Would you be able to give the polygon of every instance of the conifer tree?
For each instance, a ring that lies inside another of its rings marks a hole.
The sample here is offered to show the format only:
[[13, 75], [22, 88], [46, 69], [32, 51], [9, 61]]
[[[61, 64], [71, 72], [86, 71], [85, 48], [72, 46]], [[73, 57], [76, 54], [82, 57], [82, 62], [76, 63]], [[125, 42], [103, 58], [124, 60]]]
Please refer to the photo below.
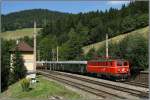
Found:
[[13, 82], [15, 82], [25, 77], [26, 76], [26, 72], [27, 72], [25, 65], [24, 67], [24, 62], [20, 52], [17, 48], [14, 54], [12, 59], [13, 63], [12, 65], [13, 69], [12, 67]]

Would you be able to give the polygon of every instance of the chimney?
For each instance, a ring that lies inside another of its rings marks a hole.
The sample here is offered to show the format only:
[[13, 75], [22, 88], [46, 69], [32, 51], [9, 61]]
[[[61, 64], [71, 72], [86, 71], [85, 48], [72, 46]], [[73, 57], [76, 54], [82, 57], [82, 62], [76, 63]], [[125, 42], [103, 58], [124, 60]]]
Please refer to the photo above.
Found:
[[16, 40], [16, 45], [20, 44], [19, 43], [19, 40]]

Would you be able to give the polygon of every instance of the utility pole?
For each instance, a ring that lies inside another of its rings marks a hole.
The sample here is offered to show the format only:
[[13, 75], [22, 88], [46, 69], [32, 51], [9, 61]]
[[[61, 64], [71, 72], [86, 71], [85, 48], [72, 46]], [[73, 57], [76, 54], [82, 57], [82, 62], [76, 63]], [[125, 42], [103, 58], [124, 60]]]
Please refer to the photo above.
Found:
[[40, 61], [40, 50], [37, 50], [38, 57], [37, 60]]
[[106, 58], [108, 58], [108, 34], [106, 34]]
[[52, 61], [55, 61], [55, 52], [53, 48], [52, 51]]
[[59, 54], [59, 50], [58, 52], [59, 48], [57, 45], [57, 63], [59, 59], [58, 60]]
[[34, 72], [36, 72], [36, 32], [37, 34], [36, 29], [36, 22], [34, 20], [34, 35], [33, 33], [34, 37], [34, 65], [33, 63]]

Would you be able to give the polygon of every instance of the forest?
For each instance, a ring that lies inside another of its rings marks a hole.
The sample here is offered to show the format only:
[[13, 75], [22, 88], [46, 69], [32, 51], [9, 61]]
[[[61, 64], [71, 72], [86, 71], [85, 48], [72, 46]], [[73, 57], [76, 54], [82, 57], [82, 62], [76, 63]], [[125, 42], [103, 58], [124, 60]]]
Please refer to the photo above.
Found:
[[58, 44], [59, 45], [61, 45], [68, 40], [70, 32], [74, 31], [76, 35], [80, 35], [81, 41], [83, 45], [86, 45], [94, 43], [100, 41], [104, 40], [105, 34], [109, 34], [109, 37], [113, 37], [122, 34], [148, 25], [148, 1], [146, 2], [139, 1], [137, 2], [131, 2], [130, 4], [126, 5], [122, 5], [121, 9], [110, 8], [109, 10], [103, 11], [99, 11], [99, 10], [86, 13], [73, 14], [47, 10], [48, 9], [40, 9], [26, 10], [18, 12], [11, 13], [6, 15], [2, 15], [2, 31], [14, 30], [16, 29], [25, 28], [29, 28], [33, 27], [33, 21], [35, 20], [37, 23], [37, 27], [42, 28], [43, 28], [42, 32], [41, 33], [44, 37], [48, 36], [48, 35], [55, 39], [55, 37]]
[[[56, 60], [56, 47], [59, 46], [59, 60], [88, 60], [93, 59], [93, 55], [95, 54], [95, 50], [90, 50], [87, 55], [83, 55], [82, 47], [91, 44], [105, 40], [106, 33], [108, 34], [109, 38], [114, 37], [118, 35], [127, 33], [128, 32], [148, 26], [149, 13], [148, 6], [148, 1], [134, 1], [136, 2], [131, 2], [127, 5], [122, 5], [121, 9], [110, 8], [109, 10], [103, 11], [91, 11], [87, 13], [81, 13], [75, 14], [52, 11], [45, 9], [38, 9], [26, 10], [18, 12], [11, 13], [6, 15], [2, 15], [2, 32], [6, 31], [19, 29], [24, 28], [32, 28], [34, 20], [37, 22], [37, 27], [42, 29], [37, 36], [37, 51], [38, 55], [37, 60]], [[115, 57], [119, 56], [123, 58], [128, 59], [132, 62], [132, 66], [138, 66], [144, 69], [148, 68], [148, 57], [145, 57], [148, 55], [147, 48], [148, 50], [147, 42], [140, 40], [144, 39], [140, 36], [132, 37], [126, 39], [118, 45], [122, 45], [122, 48], [117, 49], [117, 45], [109, 44], [111, 48], [116, 52], [111, 53]], [[4, 40], [2, 42], [2, 79], [4, 90], [9, 84], [9, 80], [3, 79], [3, 77], [8, 77], [10, 68], [9, 63], [10, 54], [9, 53], [9, 49], [13, 47], [15, 43], [15, 40], [8, 41]], [[33, 47], [33, 38], [25, 37], [19, 40], [23, 40], [27, 42]], [[102, 47], [96, 54], [101, 56], [104, 52], [102, 54]], [[139, 53], [144, 60], [139, 61], [137, 60]], [[125, 48], [125, 44], [129, 44], [130, 51]], [[133, 41], [135, 44], [139, 42], [139, 45], [130, 45]], [[139, 51], [136, 51], [137, 49], [142, 47], [143, 45], [143, 49]], [[124, 53], [129, 54], [127, 55], [123, 54]], [[140, 62], [143, 62], [142, 66]], [[133, 61], [137, 61], [135, 62], [133, 64]], [[118, 55], [122, 54], [124, 55]], [[135, 52], [137, 53], [132, 53]], [[144, 52], [144, 56], [143, 55]]]

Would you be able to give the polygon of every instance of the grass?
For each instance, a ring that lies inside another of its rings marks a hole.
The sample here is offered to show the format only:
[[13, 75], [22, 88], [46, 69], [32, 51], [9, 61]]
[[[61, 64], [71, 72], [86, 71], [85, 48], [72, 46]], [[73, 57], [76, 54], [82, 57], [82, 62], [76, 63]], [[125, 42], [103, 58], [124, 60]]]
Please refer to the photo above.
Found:
[[78, 99], [82, 97], [78, 94], [72, 91], [65, 88], [65, 86], [63, 86], [55, 82], [44, 79], [42, 76], [40, 76], [37, 78], [38, 82], [36, 83], [31, 85], [31, 90], [27, 92], [23, 92], [21, 87], [20, 82], [18, 82], [10, 86], [7, 91], [6, 91], [1, 95], [3, 96], [11, 98], [21, 99], [25, 98], [29, 98], [34, 99], [32, 98], [36, 99], [34, 98], [41, 99], [39, 98], [46, 99], [47, 99], [53, 96], [62, 97], [66, 99]]
[[[117, 43], [127, 36], [128, 35], [134, 35], [141, 34], [146, 38], [148, 39], [149, 27], [149, 26], [142, 28], [128, 33], [120, 35], [117, 36], [109, 39], [108, 41], [112, 43]], [[104, 45], [105, 45], [105, 41], [103, 41], [101, 42], [95, 43], [84, 47], [82, 48], [84, 52], [84, 54], [88, 53], [88, 52], [91, 48], [95, 48], [93, 49], [97, 50]]]
[[[32, 28], [22, 28], [24, 29], [19, 29], [12, 31], [10, 31], [2, 32], [1, 35], [2, 38], [7, 40], [14, 39], [12, 40], [22, 38], [26, 36], [31, 37], [33, 37], [33, 33], [34, 29]], [[37, 33], [40, 29], [41, 31], [41, 28], [37, 28]]]

